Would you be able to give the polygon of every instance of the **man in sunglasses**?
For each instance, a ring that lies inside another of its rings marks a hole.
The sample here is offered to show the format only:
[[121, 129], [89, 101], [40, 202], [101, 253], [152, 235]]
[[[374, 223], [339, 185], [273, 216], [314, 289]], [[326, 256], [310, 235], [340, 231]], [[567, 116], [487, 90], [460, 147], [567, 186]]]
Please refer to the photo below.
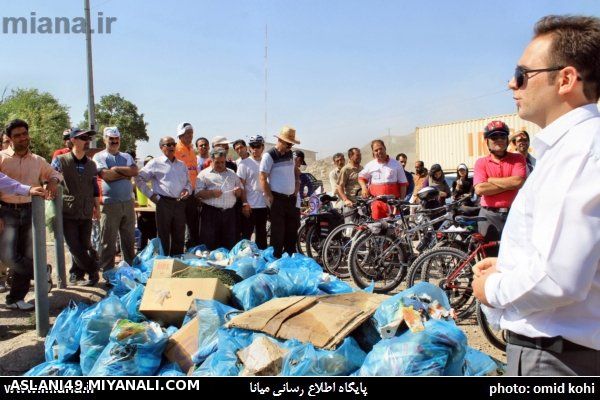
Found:
[[[502, 121], [491, 121], [484, 129], [483, 136], [489, 150], [490, 154], [477, 160], [474, 167], [474, 177], [473, 182], [476, 194], [481, 197], [481, 209], [479, 215], [485, 217], [486, 221], [479, 222], [479, 232], [489, 241], [495, 241], [499, 240], [511, 206], [520, 188], [526, 180], [526, 167], [524, 158], [519, 154], [508, 152], [508, 139], [510, 131], [508, 126]], [[489, 255], [497, 255], [497, 248], [488, 250]]]
[[[0, 191], [0, 218], [3, 224], [3, 231], [0, 235], [0, 262], [10, 270], [12, 281], [10, 292], [6, 298], [6, 307], [23, 311], [30, 311], [34, 309], [33, 305], [24, 301], [30, 286], [30, 281], [33, 277], [33, 256], [31, 198], [23, 193], [12, 193], [8, 191]], [[54, 170], [43, 157], [33, 154], [30, 149], [29, 125], [23, 120], [15, 119], [8, 124], [5, 130], [5, 134], [10, 140], [10, 146], [0, 152], [0, 172], [13, 179], [17, 180], [24, 185], [35, 187], [40, 186], [40, 182], [47, 182], [44, 191], [30, 194], [43, 195], [49, 200], [55, 197], [58, 185], [62, 179], [61, 174]]]
[[[158, 143], [163, 155], [150, 160], [139, 172], [134, 182], [139, 190], [156, 204], [156, 223], [159, 238], [165, 254], [171, 256], [182, 254], [184, 250], [185, 230], [185, 208], [181, 201], [187, 199], [192, 192], [192, 189], [186, 165], [175, 157], [176, 141], [171, 137], [163, 137]], [[146, 183], [151, 183], [150, 188]]]
[[135, 253], [135, 216], [134, 201], [132, 196], [133, 188], [131, 179], [138, 175], [138, 169], [132, 156], [127, 153], [120, 152], [121, 135], [117, 127], [105, 127], [103, 136], [106, 149], [94, 155], [93, 159], [98, 169], [98, 174], [101, 178], [102, 191], [100, 223], [101, 227], [100, 234], [100, 269], [106, 271], [113, 268], [116, 251], [117, 233], [120, 239], [121, 251], [126, 262], [131, 266]]
[[518, 73], [509, 83], [521, 117], [542, 127], [533, 142], [537, 157], [536, 167], [514, 201], [503, 234], [499, 257], [483, 260], [474, 267], [475, 278], [473, 284], [474, 295], [489, 308], [484, 309], [489, 321], [508, 331], [507, 345], [508, 375], [600, 375], [600, 165], [600, 115], [597, 104], [600, 94], [600, 19], [596, 17], [572, 16], [546, 16], [536, 23], [534, 37], [519, 60], [519, 68], [525, 71], [523, 79]]
[[285, 125], [276, 137], [278, 140], [275, 147], [263, 153], [259, 169], [260, 173], [260, 182], [267, 205], [270, 209], [271, 227], [270, 245], [274, 247], [274, 256], [280, 258], [285, 251], [290, 255], [296, 251], [297, 233], [300, 223], [300, 215], [296, 205], [296, 197], [300, 187], [299, 171], [295, 166], [292, 154], [292, 146], [300, 143], [296, 138], [296, 129]]
[[[99, 280], [97, 256], [91, 242], [91, 237], [93, 224], [92, 220], [98, 220], [100, 212], [99, 193], [99, 187], [97, 177], [97, 167], [94, 161], [88, 158], [86, 154], [90, 147], [90, 142], [95, 132], [74, 127], [70, 132], [70, 140], [72, 144], [71, 152], [59, 156], [52, 161], [52, 166], [64, 175], [63, 216], [64, 236], [73, 261], [70, 271], [70, 283], [80, 286], [95, 286]], [[89, 276], [85, 281], [85, 274]]]
[[528, 132], [525, 130], [521, 130], [516, 133], [510, 137], [510, 141], [515, 151], [523, 156], [526, 160], [527, 174], [531, 174], [535, 166], [536, 159], [529, 153], [530, 139]]

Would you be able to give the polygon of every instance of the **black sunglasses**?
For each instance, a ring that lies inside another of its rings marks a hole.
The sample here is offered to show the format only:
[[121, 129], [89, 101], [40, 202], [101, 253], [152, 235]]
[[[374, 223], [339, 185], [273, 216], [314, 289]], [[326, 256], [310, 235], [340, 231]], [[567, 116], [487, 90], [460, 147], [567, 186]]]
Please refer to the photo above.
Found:
[[165, 143], [161, 145], [164, 147], [175, 147], [176, 145], [176, 143]]
[[78, 139], [84, 141], [90, 141], [92, 138], [90, 136], [86, 135], [79, 135], [81, 136], [76, 136], [75, 139]]
[[516, 87], [519, 88], [523, 86], [525, 82], [529, 77], [528, 73], [537, 73], [546, 72], [557, 71], [561, 70], [565, 68], [565, 66], [558, 66], [546, 68], [538, 69], [530, 69], [520, 66], [516, 66], [514, 74], [514, 78], [516, 83]]
[[487, 137], [487, 138], [492, 140], [507, 139], [508, 139], [508, 135], [499, 133], [494, 133]]

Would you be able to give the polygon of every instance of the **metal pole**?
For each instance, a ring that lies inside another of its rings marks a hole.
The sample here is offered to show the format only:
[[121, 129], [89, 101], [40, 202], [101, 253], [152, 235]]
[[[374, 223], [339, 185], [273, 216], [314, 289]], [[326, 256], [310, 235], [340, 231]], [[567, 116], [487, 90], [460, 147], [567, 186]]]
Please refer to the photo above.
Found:
[[64, 241], [63, 216], [63, 190], [62, 186], [58, 186], [57, 195], [53, 201], [55, 213], [54, 226], [55, 250], [56, 267], [57, 287], [61, 289], [67, 288], [66, 269], [65, 262]]
[[43, 197], [34, 196], [32, 199], [32, 227], [33, 241], [34, 271], [35, 295], [36, 328], [38, 336], [45, 337], [49, 330], [49, 310], [46, 247], [45, 206]]
[[[91, 130], [95, 130], [96, 128], [94, 91], [93, 84], [92, 48], [92, 36], [91, 38], [92, 31], [90, 13], [90, 4], [89, 0], [84, 0], [84, 4], [86, 25], [86, 40], [87, 62], [88, 98], [88, 106], [89, 128]], [[95, 141], [92, 141], [92, 147], [95, 148]]]

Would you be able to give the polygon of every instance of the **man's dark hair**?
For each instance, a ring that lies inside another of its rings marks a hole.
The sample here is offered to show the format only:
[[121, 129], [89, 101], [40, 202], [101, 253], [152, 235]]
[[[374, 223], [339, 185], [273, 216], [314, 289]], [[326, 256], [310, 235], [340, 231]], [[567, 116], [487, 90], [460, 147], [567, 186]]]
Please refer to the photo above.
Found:
[[15, 119], [11, 121], [10, 121], [8, 125], [6, 126], [5, 131], [6, 135], [10, 138], [12, 138], [12, 130], [23, 127], [24, 128], [28, 131], [29, 129], [29, 125], [23, 120], [19, 119]]
[[338, 152], [339, 153], [335, 153], [332, 158], [332, 159], [334, 162], [337, 158], [342, 157], [343, 159], [344, 155], [342, 153]]
[[399, 161], [400, 157], [404, 157], [404, 158], [408, 159], [407, 155], [403, 153], [399, 153], [396, 157], [396, 161]]
[[236, 145], [238, 145], [240, 144], [244, 146], [244, 147], [248, 147], [247, 146], [246, 142], [242, 139], [238, 139], [233, 142], [232, 146], [235, 150]]
[[425, 165], [423, 161], [419, 160], [415, 162], [420, 165], [421, 168], [422, 166], [422, 169]]
[[348, 158], [351, 158], [354, 154], [356, 152], [360, 152], [360, 149], [356, 147], [353, 147], [349, 149], [347, 153], [348, 154]]
[[208, 139], [204, 137], [200, 137], [196, 140], [195, 144], [197, 148], [198, 146], [198, 142], [201, 141], [205, 141], [210, 147], [210, 143]]
[[[568, 16], [550, 15], [539, 19], [534, 28], [534, 38], [549, 34], [553, 39], [548, 58], [549, 66], [574, 66], [583, 80], [583, 90], [586, 97], [589, 101], [597, 102], [600, 97], [600, 18], [585, 16]], [[548, 79], [554, 80], [558, 72], [549, 73]]]
[[384, 144], [383, 140], [379, 139], [376, 139], [372, 141], [370, 145], [371, 146], [371, 150], [373, 150], [373, 148], [374, 144], [378, 143], [382, 145], [384, 148], [385, 149], [386, 149], [385, 142]]
[[514, 134], [511, 140], [512, 144], [516, 144], [516, 140], [518, 136], [523, 135], [527, 138], [528, 141], [530, 141], [530, 137], [527, 131], [525, 130], [520, 130]]

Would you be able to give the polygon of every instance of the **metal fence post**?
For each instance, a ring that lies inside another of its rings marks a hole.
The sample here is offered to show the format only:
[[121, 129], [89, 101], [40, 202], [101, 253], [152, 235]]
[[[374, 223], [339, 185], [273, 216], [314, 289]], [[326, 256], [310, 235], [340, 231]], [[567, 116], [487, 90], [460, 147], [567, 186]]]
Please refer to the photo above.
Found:
[[56, 264], [57, 287], [61, 289], [67, 289], [66, 271], [64, 245], [63, 213], [63, 187], [59, 185], [55, 199], [53, 200], [55, 216], [54, 221], [55, 254]]
[[34, 267], [35, 299], [36, 329], [38, 336], [45, 337], [49, 330], [49, 312], [48, 289], [46, 246], [45, 205], [45, 201], [42, 197], [32, 196], [32, 223], [33, 245]]

